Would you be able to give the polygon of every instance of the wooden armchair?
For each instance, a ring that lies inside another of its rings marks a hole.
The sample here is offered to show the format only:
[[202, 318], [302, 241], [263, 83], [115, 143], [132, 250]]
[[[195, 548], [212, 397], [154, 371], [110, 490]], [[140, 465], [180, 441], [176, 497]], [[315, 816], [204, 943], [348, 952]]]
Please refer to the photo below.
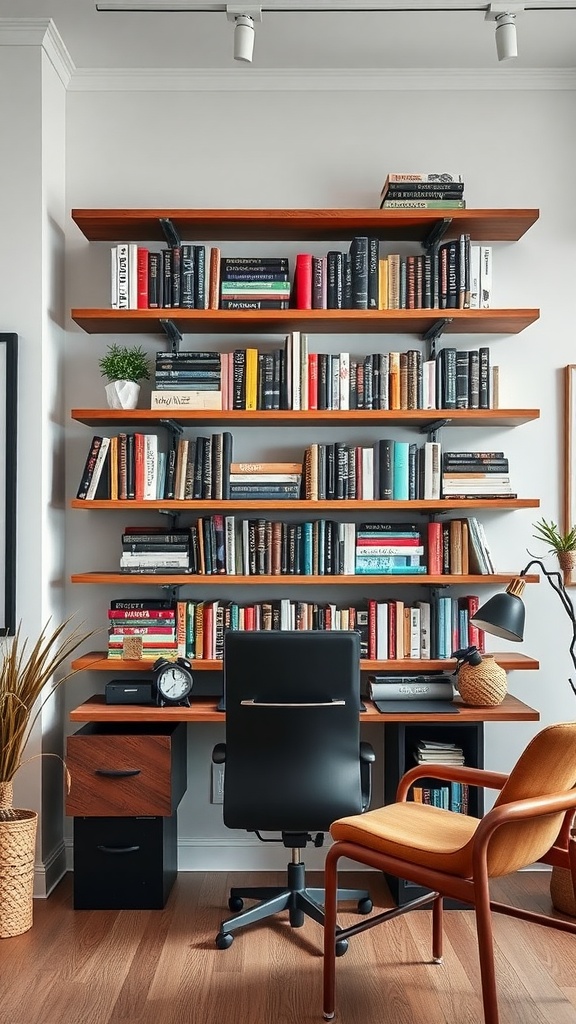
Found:
[[[490, 899], [489, 878], [509, 874], [538, 861], [570, 868], [576, 893], [576, 840], [569, 832], [576, 808], [576, 722], [549, 726], [533, 738], [509, 775], [460, 766], [422, 765], [407, 772], [399, 783], [396, 803], [363, 814], [341, 818], [332, 824], [330, 832], [335, 842], [327, 854], [325, 868], [324, 995], [324, 1018], [331, 1021], [335, 1014], [335, 957], [346, 949], [348, 937], [428, 903], [432, 903], [432, 961], [442, 963], [443, 896], [473, 905], [476, 916], [485, 1024], [498, 1024], [499, 1018], [493, 954], [491, 910], [575, 933], [576, 923], [494, 902]], [[426, 887], [433, 891], [406, 905], [380, 913], [345, 930], [337, 927], [336, 909], [337, 865], [341, 856]], [[501, 790], [492, 810], [481, 819], [408, 800], [411, 785], [424, 776]]]

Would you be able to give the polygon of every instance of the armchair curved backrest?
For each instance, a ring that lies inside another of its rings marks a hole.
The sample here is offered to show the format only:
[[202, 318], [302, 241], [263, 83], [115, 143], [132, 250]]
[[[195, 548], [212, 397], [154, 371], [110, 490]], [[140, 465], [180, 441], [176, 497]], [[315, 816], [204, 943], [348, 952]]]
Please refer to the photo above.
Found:
[[359, 716], [360, 698], [360, 635], [352, 631], [230, 631], [225, 635], [224, 680], [226, 703], [226, 774], [224, 790], [224, 822], [228, 827], [259, 831], [301, 832], [326, 831], [337, 817], [362, 811]]
[[[494, 808], [508, 804], [568, 792], [576, 786], [576, 722], [553, 724], [541, 730], [529, 743], [516, 763], [495, 802]], [[561, 829], [565, 811], [502, 824], [491, 837], [488, 853], [488, 875], [494, 877], [510, 873], [537, 862], [552, 846]]]

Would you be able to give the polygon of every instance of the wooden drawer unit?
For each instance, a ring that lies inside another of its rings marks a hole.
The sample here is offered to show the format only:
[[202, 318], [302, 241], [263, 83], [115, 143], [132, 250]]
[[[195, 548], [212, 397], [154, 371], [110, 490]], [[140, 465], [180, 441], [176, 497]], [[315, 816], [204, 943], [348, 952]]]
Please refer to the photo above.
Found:
[[67, 764], [71, 777], [71, 787], [66, 802], [67, 815], [97, 817], [172, 816], [186, 789], [186, 725], [182, 723], [151, 725], [110, 724], [88, 724], [67, 739]]

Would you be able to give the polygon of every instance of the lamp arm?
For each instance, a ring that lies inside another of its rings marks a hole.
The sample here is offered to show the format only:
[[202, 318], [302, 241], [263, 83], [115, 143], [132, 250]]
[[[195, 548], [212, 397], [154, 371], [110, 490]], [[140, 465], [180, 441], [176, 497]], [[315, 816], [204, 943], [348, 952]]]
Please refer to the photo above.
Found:
[[[571, 644], [569, 650], [573, 665], [576, 671], [576, 615], [572, 601], [564, 586], [562, 575], [558, 572], [551, 572], [547, 570], [542, 562], [537, 559], [533, 559], [521, 570], [520, 577], [525, 576], [532, 566], [537, 565], [547, 579], [552, 588], [558, 595], [571, 622], [573, 631]], [[569, 678], [570, 685], [576, 697], [576, 686], [571, 678]]]

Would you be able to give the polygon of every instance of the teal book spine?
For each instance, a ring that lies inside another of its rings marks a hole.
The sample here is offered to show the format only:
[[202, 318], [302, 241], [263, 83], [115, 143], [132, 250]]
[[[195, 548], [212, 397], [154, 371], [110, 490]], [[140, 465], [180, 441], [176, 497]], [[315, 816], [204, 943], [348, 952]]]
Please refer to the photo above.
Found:
[[409, 442], [396, 441], [394, 445], [393, 482], [393, 500], [409, 500]]

